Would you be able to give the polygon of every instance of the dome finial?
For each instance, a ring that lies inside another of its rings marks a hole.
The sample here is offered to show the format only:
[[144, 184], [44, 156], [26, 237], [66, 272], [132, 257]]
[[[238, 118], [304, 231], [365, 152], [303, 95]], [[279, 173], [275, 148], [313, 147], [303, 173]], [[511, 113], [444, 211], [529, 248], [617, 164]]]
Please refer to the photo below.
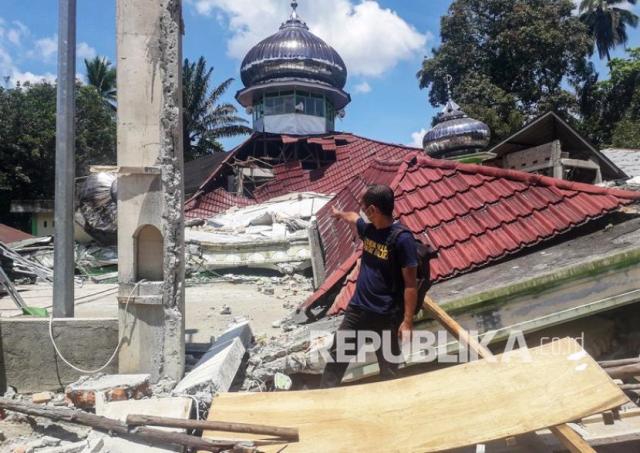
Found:
[[444, 78], [447, 88], [447, 95], [448, 101], [452, 100], [451, 85], [453, 78], [450, 74], [446, 74]]
[[291, 3], [292, 12], [292, 16], [290, 17], [294, 18], [294, 19], [298, 17], [297, 14], [297, 10], [298, 4], [297, 0], [292, 0]]

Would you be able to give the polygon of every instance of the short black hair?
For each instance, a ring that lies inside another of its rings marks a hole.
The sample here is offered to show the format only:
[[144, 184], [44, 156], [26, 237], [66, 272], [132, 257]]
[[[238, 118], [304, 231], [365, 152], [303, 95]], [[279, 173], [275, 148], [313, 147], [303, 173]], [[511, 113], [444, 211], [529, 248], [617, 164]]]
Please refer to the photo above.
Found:
[[376, 184], [368, 186], [368, 187], [362, 198], [363, 203], [367, 206], [373, 205], [380, 210], [382, 214], [389, 217], [393, 217], [394, 203], [394, 194], [391, 188], [386, 185]]

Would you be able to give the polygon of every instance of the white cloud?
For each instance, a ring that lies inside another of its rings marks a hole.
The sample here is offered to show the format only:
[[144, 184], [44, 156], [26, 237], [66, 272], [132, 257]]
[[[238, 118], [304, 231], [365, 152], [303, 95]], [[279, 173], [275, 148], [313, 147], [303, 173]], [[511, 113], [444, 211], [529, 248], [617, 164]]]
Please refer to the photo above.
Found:
[[18, 21], [13, 21], [13, 27], [6, 30], [6, 37], [13, 45], [20, 46], [22, 42], [22, 39], [30, 34], [29, 29], [22, 22]]
[[362, 83], [357, 84], [354, 88], [354, 92], [357, 93], [365, 94], [371, 92], [372, 88], [371, 87], [367, 81], [363, 81]]
[[97, 51], [86, 43], [87, 42], [82, 42], [77, 45], [77, 49], [76, 53], [78, 58], [87, 59], [92, 59], [96, 57], [97, 55]]
[[419, 131], [413, 132], [411, 136], [412, 141], [407, 145], [413, 147], [422, 148], [423, 144], [423, 139], [427, 131], [427, 130], [423, 128]]
[[[32, 57], [41, 58], [47, 62], [52, 62], [54, 56], [57, 55], [58, 49], [58, 38], [57, 34], [52, 36], [36, 40], [34, 46], [34, 50], [28, 53]], [[81, 42], [77, 44], [76, 53], [77, 58], [82, 59], [92, 59], [97, 55], [97, 51], [86, 42]]]
[[23, 84], [28, 82], [33, 83], [44, 81], [54, 82], [56, 78], [54, 74], [47, 72], [43, 74], [36, 74], [32, 72], [20, 70], [13, 56], [9, 49], [19, 47], [23, 44], [23, 38], [30, 37], [30, 32], [26, 26], [16, 20], [10, 28], [6, 28], [6, 22], [0, 17], [0, 85], [12, 87], [19, 83]]
[[[380, 76], [403, 60], [420, 58], [424, 55], [426, 44], [432, 37], [431, 32], [421, 33], [390, 9], [383, 8], [377, 1], [367, 0], [354, 4], [352, 0], [302, 1], [299, 8], [299, 14], [307, 23], [312, 31], [334, 47], [344, 59], [351, 74], [366, 76]], [[226, 18], [232, 35], [228, 42], [228, 54], [233, 58], [242, 59], [248, 50], [259, 41], [274, 33], [290, 12], [287, 1], [277, 0], [190, 0], [197, 13], [215, 18], [221, 11]]]
[[50, 73], [40, 74], [35, 74], [31, 72], [21, 72], [16, 70], [11, 77], [11, 81], [14, 85], [18, 82], [21, 84], [29, 83], [33, 84], [43, 82], [55, 83], [56, 79], [56, 75]]
[[34, 45], [35, 51], [35, 56], [43, 58], [45, 60], [49, 60], [57, 53], [58, 47], [57, 36], [56, 35], [40, 39], [36, 40]]

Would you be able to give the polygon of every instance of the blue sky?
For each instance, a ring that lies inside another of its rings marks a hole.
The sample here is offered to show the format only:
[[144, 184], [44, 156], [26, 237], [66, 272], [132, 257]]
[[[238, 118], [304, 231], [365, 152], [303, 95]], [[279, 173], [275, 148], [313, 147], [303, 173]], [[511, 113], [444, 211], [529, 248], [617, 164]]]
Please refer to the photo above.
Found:
[[[352, 102], [347, 108], [347, 117], [335, 125], [339, 129], [394, 143], [410, 144], [415, 134], [428, 126], [437, 109], [428, 104], [426, 91], [419, 90], [415, 76], [422, 59], [438, 42], [440, 17], [445, 14], [451, 0], [300, 0], [299, 13], [311, 28], [339, 51], [347, 63], [350, 75], [347, 89], [352, 95]], [[214, 78], [217, 83], [231, 76], [237, 79], [225, 98], [231, 103], [236, 90], [240, 89], [239, 66], [241, 58], [250, 46], [275, 31], [289, 13], [288, 0], [184, 0], [186, 34], [184, 40], [184, 56], [196, 60], [201, 54], [215, 67]], [[5, 82], [7, 76], [22, 80], [53, 79], [56, 69], [57, 0], [2, 0], [0, 11], [0, 84]], [[102, 54], [115, 62], [115, 0], [78, 0], [78, 73], [82, 76], [84, 69], [81, 58]], [[640, 29], [631, 31], [629, 46], [640, 46]], [[602, 79], [607, 76], [606, 64], [594, 58]], [[233, 146], [238, 140], [226, 141], [227, 148]], [[613, 56], [624, 55], [623, 49], [618, 49]], [[640, 5], [634, 8], [640, 15]]]

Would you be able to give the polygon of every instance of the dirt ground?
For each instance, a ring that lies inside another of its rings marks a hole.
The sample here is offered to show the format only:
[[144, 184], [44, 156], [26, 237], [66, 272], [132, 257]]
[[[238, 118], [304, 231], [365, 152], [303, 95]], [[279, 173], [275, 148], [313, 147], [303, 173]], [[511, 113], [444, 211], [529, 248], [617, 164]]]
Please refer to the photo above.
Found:
[[[246, 282], [235, 283], [219, 281], [214, 283], [188, 284], [186, 291], [186, 341], [189, 349], [189, 344], [206, 344], [226, 330], [229, 325], [240, 318], [249, 319], [255, 337], [270, 337], [278, 335], [281, 331], [280, 327], [273, 327], [274, 323], [288, 316], [311, 292], [301, 290], [309, 284], [305, 281], [275, 279], [275, 283], [266, 278], [259, 282]], [[6, 420], [0, 421], [0, 453], [13, 452], [17, 446], [27, 447], [53, 436], [68, 442], [76, 442], [85, 438], [86, 434], [79, 436], [74, 432], [59, 431], [64, 424], [51, 424], [45, 419], [38, 421], [14, 413]], [[75, 317], [100, 318], [117, 316], [117, 284], [88, 284], [75, 287]], [[52, 286], [47, 284], [18, 286], [18, 290], [28, 306], [46, 308], [51, 312], [52, 300]], [[6, 295], [0, 297], [0, 318], [12, 317], [21, 315], [10, 297]], [[263, 292], [273, 292], [272, 296]]]
[[[228, 282], [209, 283], [188, 285], [186, 291], [186, 343], [207, 343], [214, 337], [223, 332], [234, 319], [243, 317], [249, 320], [256, 336], [272, 336], [280, 333], [280, 328], [272, 327], [273, 323], [290, 314], [311, 292], [291, 289], [289, 284], [273, 284], [274, 295], [263, 294], [260, 290], [261, 286], [255, 282], [232, 283]], [[117, 317], [117, 284], [98, 284], [88, 283], [75, 289], [76, 306], [75, 317]], [[52, 304], [52, 286], [45, 284], [19, 286], [18, 290], [28, 306], [47, 308], [50, 312]], [[17, 310], [11, 298], [7, 295], [0, 297], [0, 317], [20, 316], [21, 312]], [[223, 314], [225, 305], [229, 307], [230, 314]]]

